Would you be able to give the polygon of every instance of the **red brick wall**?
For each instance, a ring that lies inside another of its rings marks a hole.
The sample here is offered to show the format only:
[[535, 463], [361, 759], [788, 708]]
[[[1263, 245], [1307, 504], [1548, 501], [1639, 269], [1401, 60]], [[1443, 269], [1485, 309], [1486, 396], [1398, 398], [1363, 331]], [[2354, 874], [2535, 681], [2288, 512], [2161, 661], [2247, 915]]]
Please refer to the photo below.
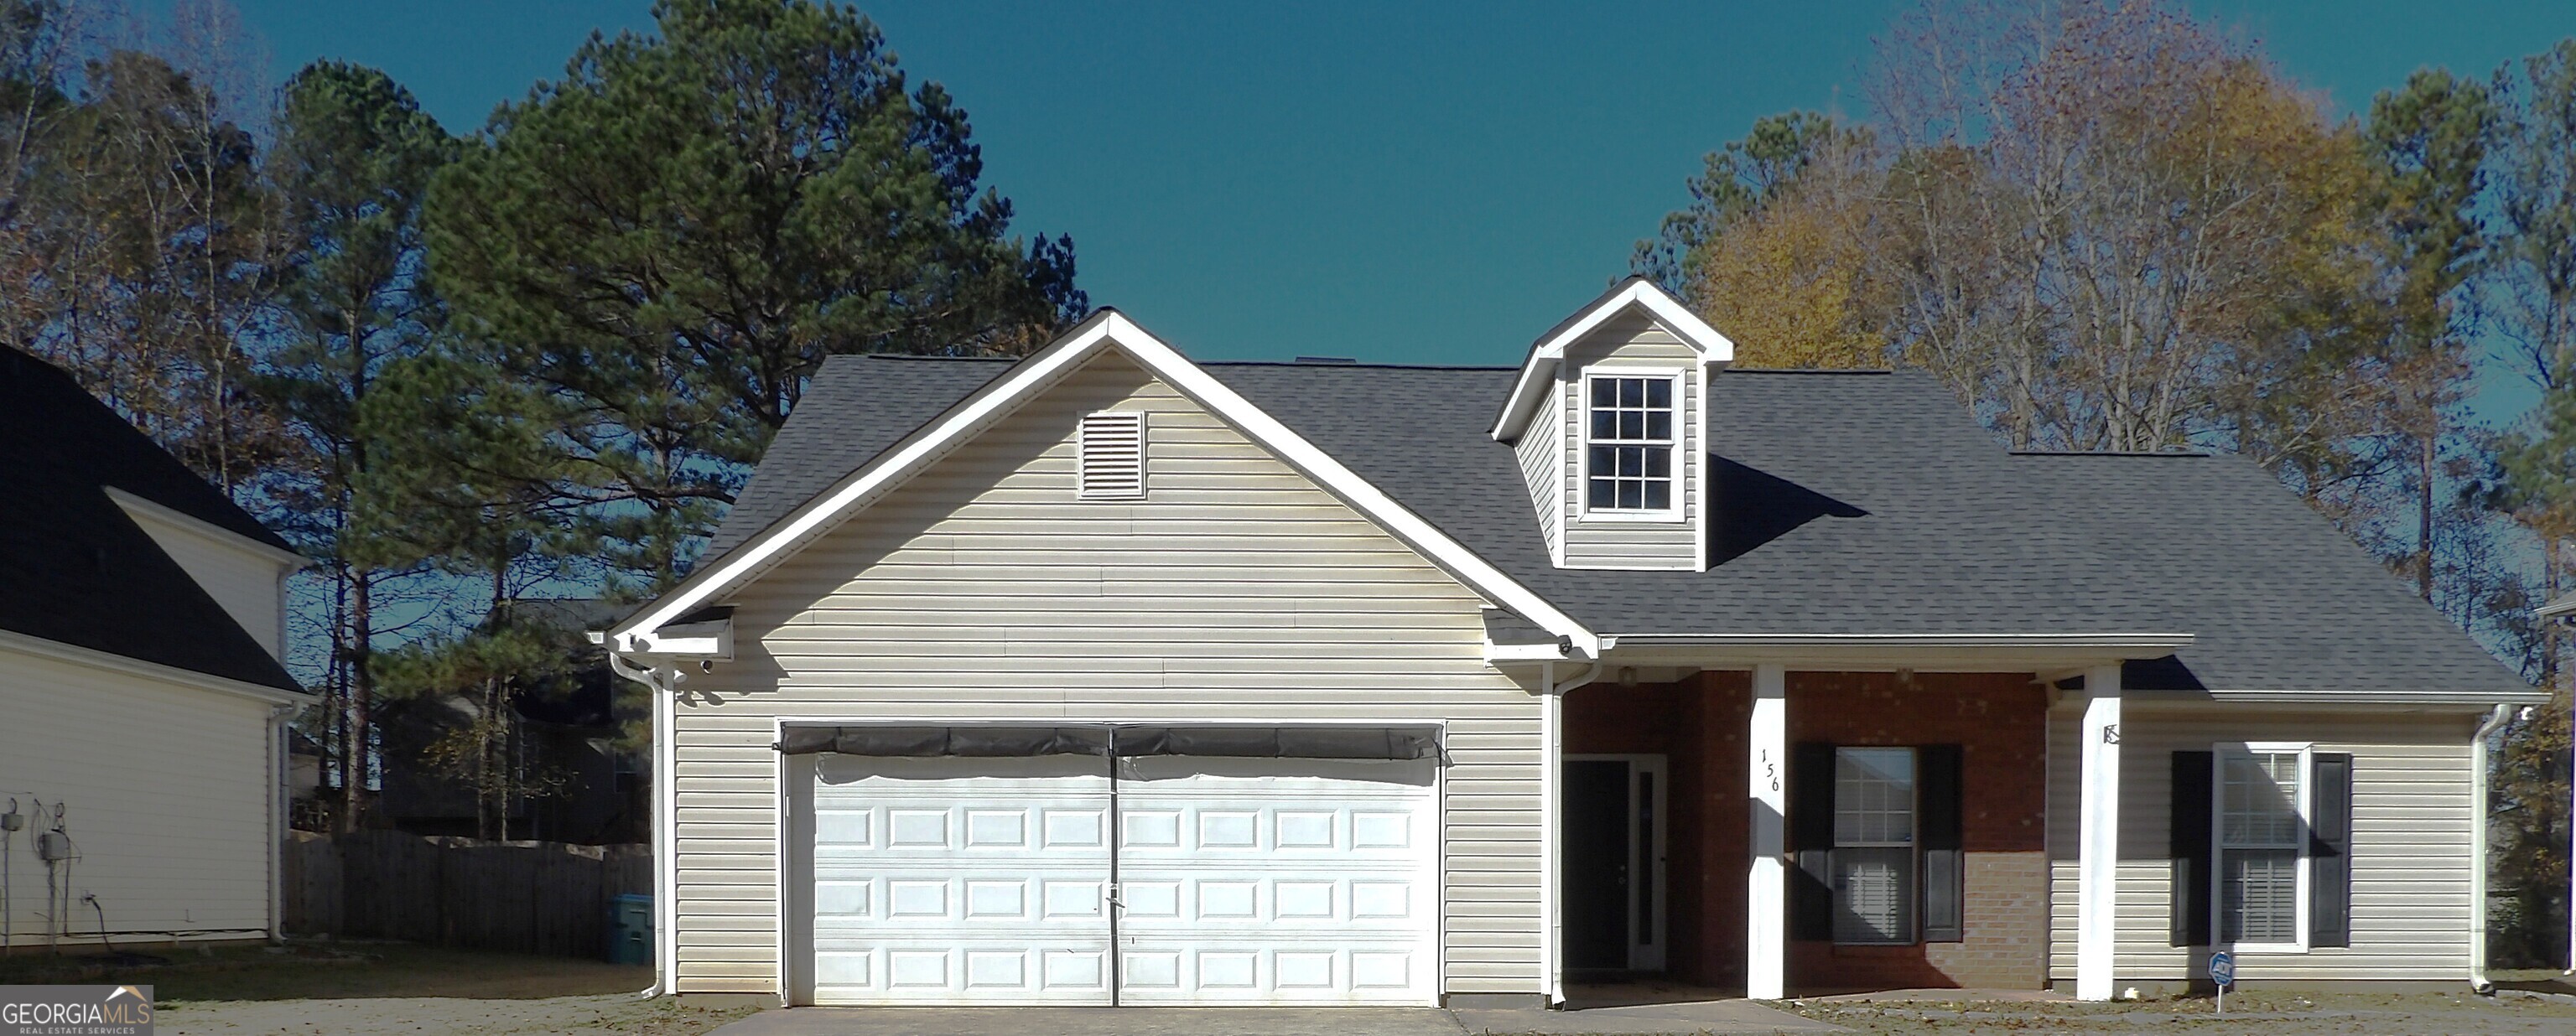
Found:
[[[1791, 673], [1788, 678], [1789, 739], [1851, 745], [1961, 744], [1964, 754], [1965, 941], [1903, 947], [1837, 947], [1825, 942], [1792, 942], [1789, 976], [1793, 991], [1934, 987], [2038, 988], [2045, 985], [2048, 913], [2043, 814], [2045, 795], [2045, 691], [2022, 674]], [[1749, 673], [1708, 671], [1680, 683], [1623, 688], [1606, 684], [1577, 689], [1566, 700], [1566, 751], [1572, 754], [1659, 753], [1671, 760], [1668, 853], [1668, 972], [1677, 979], [1722, 987], [1742, 985], [1748, 811], [1745, 739], [1750, 709]]]

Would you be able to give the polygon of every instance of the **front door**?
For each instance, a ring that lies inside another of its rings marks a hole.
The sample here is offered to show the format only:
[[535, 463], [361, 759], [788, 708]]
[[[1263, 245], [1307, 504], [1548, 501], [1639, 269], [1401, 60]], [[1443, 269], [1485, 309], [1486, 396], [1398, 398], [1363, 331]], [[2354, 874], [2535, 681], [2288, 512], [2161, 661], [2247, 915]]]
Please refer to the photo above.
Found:
[[1563, 822], [1562, 863], [1565, 967], [1572, 972], [1656, 972], [1664, 967], [1664, 757], [1655, 754], [1621, 756], [1568, 756], [1563, 766], [1562, 814]]

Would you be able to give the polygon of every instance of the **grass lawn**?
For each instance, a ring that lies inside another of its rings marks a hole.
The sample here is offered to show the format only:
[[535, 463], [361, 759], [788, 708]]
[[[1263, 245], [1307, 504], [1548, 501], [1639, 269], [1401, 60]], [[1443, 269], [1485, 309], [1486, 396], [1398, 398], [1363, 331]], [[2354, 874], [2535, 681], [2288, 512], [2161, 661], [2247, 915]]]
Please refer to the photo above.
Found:
[[147, 950], [142, 953], [168, 963], [115, 962], [96, 954], [55, 956], [21, 950], [0, 962], [0, 983], [152, 983], [161, 1002], [398, 997], [445, 997], [519, 999], [632, 993], [653, 983], [652, 968], [570, 958], [526, 956], [434, 948], [396, 942], [326, 942], [295, 939], [283, 947], [238, 947], [211, 950]]

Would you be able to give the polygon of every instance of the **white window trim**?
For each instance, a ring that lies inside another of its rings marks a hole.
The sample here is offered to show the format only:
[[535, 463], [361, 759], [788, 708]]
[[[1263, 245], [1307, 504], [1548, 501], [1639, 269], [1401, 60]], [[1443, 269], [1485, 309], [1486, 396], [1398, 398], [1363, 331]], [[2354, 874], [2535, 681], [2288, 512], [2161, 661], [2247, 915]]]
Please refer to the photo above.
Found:
[[[2210, 872], [2211, 938], [2235, 954], [2308, 954], [2311, 928], [2311, 829], [2314, 789], [2313, 742], [2219, 742], [2212, 744]], [[2294, 896], [2294, 929], [2298, 939], [2287, 943], [2225, 943], [2223, 939], [2225, 904], [2223, 890], [2225, 763], [2229, 755], [2289, 754], [2296, 753], [2299, 784], [2295, 806], [2298, 819], [2296, 881]]]
[[[1688, 397], [1682, 367], [1629, 367], [1601, 365], [1586, 368], [1577, 380], [1574, 421], [1577, 426], [1575, 487], [1576, 519], [1585, 523], [1608, 524], [1630, 523], [1677, 524], [1686, 521], [1686, 504], [1692, 491], [1689, 424], [1696, 409]], [[1592, 442], [1590, 413], [1591, 383], [1597, 378], [1641, 378], [1664, 378], [1672, 383], [1673, 419], [1671, 507], [1662, 510], [1594, 508], [1589, 505], [1590, 449]]]

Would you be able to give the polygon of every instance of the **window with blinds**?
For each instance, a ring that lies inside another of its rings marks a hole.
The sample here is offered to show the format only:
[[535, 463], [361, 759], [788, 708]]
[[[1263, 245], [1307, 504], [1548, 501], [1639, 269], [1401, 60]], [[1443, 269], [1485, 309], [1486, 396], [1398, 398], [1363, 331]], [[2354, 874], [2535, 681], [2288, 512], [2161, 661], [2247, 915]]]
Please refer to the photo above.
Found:
[[1835, 897], [1834, 942], [1849, 944], [1903, 944], [1915, 942], [1916, 790], [1914, 750], [1906, 748], [1843, 748], [1836, 751], [1834, 790], [1834, 867]]
[[2255, 751], [2220, 755], [2218, 867], [2221, 940], [2230, 943], [2290, 945], [2301, 942], [2299, 923], [2301, 838], [2304, 827], [2300, 806], [2301, 752]]
[[1079, 498], [1089, 500], [1141, 499], [1145, 494], [1145, 413], [1136, 411], [1101, 411], [1082, 417], [1077, 438], [1077, 486]]

